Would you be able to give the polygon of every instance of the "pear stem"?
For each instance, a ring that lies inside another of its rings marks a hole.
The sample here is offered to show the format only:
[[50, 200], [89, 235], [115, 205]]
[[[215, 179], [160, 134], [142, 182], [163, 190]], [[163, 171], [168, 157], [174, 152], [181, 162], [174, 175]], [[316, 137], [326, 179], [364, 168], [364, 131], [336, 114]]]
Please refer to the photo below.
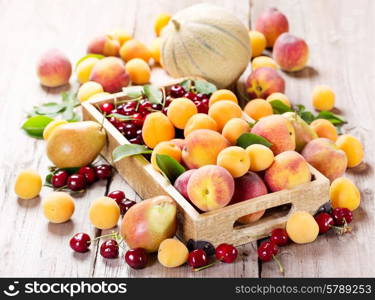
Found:
[[176, 31], [179, 31], [181, 26], [181, 25], [177, 20], [173, 19], [171, 19], [171, 21], [175, 27]]

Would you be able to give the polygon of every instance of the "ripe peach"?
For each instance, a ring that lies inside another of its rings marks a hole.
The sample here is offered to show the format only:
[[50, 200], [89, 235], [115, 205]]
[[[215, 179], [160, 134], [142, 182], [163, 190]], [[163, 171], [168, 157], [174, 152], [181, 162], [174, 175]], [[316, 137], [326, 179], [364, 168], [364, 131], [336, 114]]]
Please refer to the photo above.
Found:
[[148, 147], [152, 149], [159, 143], [164, 141], [168, 141], [174, 138], [175, 132], [173, 125], [167, 117], [161, 112], [154, 112], [147, 115], [142, 128], [142, 137], [145, 143]]
[[352, 211], [359, 207], [361, 195], [358, 189], [354, 183], [348, 179], [343, 177], [335, 179], [332, 183], [330, 187], [330, 196], [331, 204], [333, 208], [346, 208]]
[[274, 155], [271, 149], [263, 145], [259, 144], [252, 144], [246, 148], [246, 151], [250, 159], [250, 170], [255, 172], [262, 171], [263, 171], [270, 167], [274, 161]]
[[222, 150], [230, 145], [229, 143], [222, 135], [215, 131], [207, 129], [199, 129], [194, 131], [187, 136], [185, 140], [186, 144], [182, 152], [182, 160], [185, 165], [190, 169], [194, 169], [206, 165], [212, 165], [216, 164], [218, 154]]
[[79, 89], [77, 95], [78, 100], [82, 103], [82, 102], [86, 101], [94, 95], [103, 92], [103, 88], [101, 84], [97, 82], [93, 81], [88, 81], [82, 85]]
[[175, 181], [174, 186], [182, 195], [185, 199], [189, 200], [189, 197], [187, 191], [187, 186], [190, 179], [192, 175], [196, 170], [197, 169], [190, 169], [192, 170], [188, 170], [181, 174]]
[[219, 101], [223, 100], [227, 100], [232, 101], [237, 104], [238, 104], [238, 100], [236, 95], [231, 91], [227, 89], [219, 89], [212, 93], [209, 100], [209, 106], [210, 106]]
[[308, 163], [309, 163], [318, 170], [324, 175], [331, 181], [343, 175], [347, 167], [347, 158], [345, 152], [341, 150], [336, 146], [334, 142], [326, 138], [318, 138], [309, 142], [303, 149], [302, 154]]
[[295, 132], [293, 127], [291, 123], [285, 118], [279, 115], [273, 115], [262, 118], [258, 121], [254, 126], [250, 132], [261, 136], [265, 138], [272, 143], [271, 150], [275, 153], [273, 154], [278, 154], [284, 151], [291, 150], [295, 150], [296, 145], [295, 142]]
[[249, 32], [250, 44], [252, 51], [252, 57], [255, 57], [261, 55], [264, 50], [265, 50], [267, 42], [265, 37], [261, 32], [252, 30], [252, 31]]
[[198, 113], [197, 107], [196, 106], [193, 101], [187, 98], [177, 98], [172, 101], [168, 108], [167, 115], [169, 119], [175, 127], [180, 129], [184, 129], [189, 119], [194, 115]]
[[110, 35], [102, 35], [97, 37], [90, 41], [90, 42], [87, 49], [87, 53], [100, 54], [106, 56], [119, 56], [119, 54], [120, 44], [118, 40], [114, 38]]
[[241, 118], [233, 118], [226, 123], [222, 131], [222, 135], [233, 145], [236, 145], [238, 139], [243, 133], [247, 133], [250, 132], [250, 126], [248, 122]]
[[282, 116], [288, 119], [291, 123], [295, 131], [296, 149], [298, 152], [302, 150], [307, 143], [314, 139], [318, 137], [314, 130], [299, 116], [294, 112], [287, 112], [282, 115]]
[[323, 138], [327, 138], [333, 141], [334, 142], [337, 140], [338, 136], [337, 131], [334, 125], [329, 121], [325, 119], [318, 119], [313, 121], [310, 125], [310, 126], [319, 137]]
[[242, 116], [242, 111], [239, 105], [229, 100], [223, 100], [217, 102], [210, 106], [208, 113], [208, 115], [216, 121], [218, 128], [219, 132], [220, 130], [221, 132], [225, 125], [230, 119], [235, 118], [241, 118]]
[[174, 144], [180, 148], [182, 151], [185, 145], [185, 140], [180, 138], [176, 138], [169, 141]]
[[72, 68], [71, 64], [69, 60], [63, 53], [56, 49], [51, 49], [46, 52], [42, 54], [37, 63], [37, 74], [42, 85], [48, 87], [56, 87], [64, 85], [68, 83], [72, 72]]
[[80, 62], [76, 68], [76, 72], [78, 81], [82, 84], [88, 81], [89, 81], [90, 75], [94, 66], [99, 60], [98, 58], [94, 57], [89, 57]]
[[162, 40], [159, 36], [158, 38], [154, 39], [151, 44], [149, 49], [152, 57], [153, 58], [155, 63], [160, 63], [160, 56]]
[[273, 57], [278, 64], [282, 70], [290, 72], [298, 71], [303, 69], [307, 63], [309, 55], [309, 49], [307, 43], [301, 38], [295, 36], [289, 33], [282, 33], [277, 39], [274, 45], [273, 50]]
[[251, 65], [252, 63], [252, 71], [262, 67], [267, 67], [271, 68], [275, 70], [278, 70], [279, 68], [278, 64], [270, 57], [266, 56], [258, 56], [253, 59]]
[[344, 151], [347, 157], [348, 161], [348, 167], [354, 167], [360, 164], [363, 160], [364, 156], [364, 152], [362, 144], [358, 139], [351, 135], [345, 134], [340, 136], [339, 137], [336, 141], [336, 144], [338, 148]]
[[65, 120], [54, 120], [47, 125], [43, 131], [43, 136], [44, 140], [48, 140], [48, 139], [52, 133], [54, 129], [61, 125], [69, 123]]
[[276, 92], [277, 93], [273, 93], [266, 98], [266, 101], [270, 103], [275, 100], [278, 100], [282, 102], [286, 105], [290, 107], [291, 107], [291, 104], [289, 100], [286, 96], [285, 94]]
[[134, 39], [132, 39], [123, 44], [123, 45], [120, 49], [120, 55], [123, 60], [127, 62], [132, 59], [134, 58], [138, 58], [142, 59], [147, 63], [148, 63], [151, 57], [150, 49], [146, 48], [148, 47], [139, 41]]
[[173, 158], [180, 163], [181, 159], [181, 150], [177, 145], [170, 141], [166, 141], [158, 143], [152, 152], [151, 158], [151, 162], [154, 168], [158, 171], [160, 171], [160, 170], [157, 164], [156, 157], [157, 154], [162, 154], [167, 155]]
[[144, 200], [132, 206], [123, 217], [120, 233], [130, 248], [142, 248], [149, 252], [156, 252], [163, 240], [173, 237], [176, 232], [177, 222], [176, 218], [177, 214], [177, 210], [176, 203], [169, 196], [158, 196], [156, 197]]
[[261, 67], [251, 72], [246, 82], [247, 90], [250, 99], [259, 98], [264, 99], [273, 93], [278, 92], [284, 93], [285, 87], [285, 83], [284, 79], [280, 76], [278, 72], [271, 68], [267, 67]]
[[151, 74], [151, 70], [148, 64], [143, 60], [138, 58], [135, 58], [130, 60], [126, 63], [125, 68], [126, 71], [129, 75], [132, 83], [142, 85], [148, 83], [150, 80]]
[[260, 32], [263, 33], [266, 38], [267, 42], [267, 47], [272, 47], [279, 36], [283, 33], [289, 31], [289, 24], [286, 16], [275, 8], [268, 8], [267, 10], [263, 11], [261, 15], [256, 19], [255, 29]]
[[188, 260], [189, 252], [185, 244], [176, 239], [169, 238], [164, 240], [160, 245], [158, 251], [158, 260], [164, 267], [171, 268], [178, 267], [184, 264]]
[[41, 177], [36, 171], [29, 169], [27, 170], [21, 171], [17, 176], [14, 188], [14, 190], [17, 196], [22, 199], [31, 199], [36, 197], [40, 193], [42, 186], [42, 181]]
[[244, 111], [248, 116], [257, 121], [258, 120], [266, 116], [272, 115], [273, 111], [272, 107], [270, 103], [262, 99], [253, 99], [247, 103], [244, 109]]
[[[256, 173], [252, 172], [248, 172], [243, 176], [235, 179], [235, 191], [232, 199], [230, 204], [233, 204], [244, 201], [264, 195], [268, 193], [266, 186], [261, 178]], [[236, 220], [242, 224], [247, 224], [252, 223], [260, 219], [264, 214], [266, 210], [262, 210], [244, 216]]]
[[132, 36], [126, 31], [122, 29], [114, 29], [116, 30], [112, 30], [108, 35], [113, 39], [117, 40], [121, 46], [129, 40], [132, 39]]
[[156, 36], [160, 36], [162, 29], [167, 25], [171, 18], [171, 17], [169, 14], [165, 13], [160, 13], [156, 18], [154, 22], [154, 31], [156, 35]]
[[287, 221], [286, 230], [290, 239], [294, 242], [298, 244], [303, 244], [313, 242], [317, 237], [319, 233], [319, 227], [313, 216], [307, 212], [301, 211], [294, 211], [290, 216]]
[[335, 104], [335, 94], [333, 90], [329, 87], [325, 85], [319, 85], [314, 88], [314, 89], [312, 93], [312, 105], [313, 105], [315, 109], [325, 111], [325, 110], [329, 111], [332, 110]]
[[74, 200], [68, 193], [62, 192], [52, 192], [42, 199], [42, 204], [44, 216], [51, 222], [54, 223], [63, 223], [69, 220], [73, 214], [75, 209], [75, 205]]
[[217, 165], [224, 168], [235, 178], [243, 176], [249, 170], [250, 166], [250, 159], [245, 149], [237, 146], [231, 146], [222, 150], [219, 154], [217, 158]]
[[234, 180], [230, 173], [223, 167], [212, 165], [208, 165], [200, 168], [193, 173], [188, 183], [187, 189], [190, 200], [202, 211], [211, 211], [226, 206], [230, 201], [234, 192]]
[[308, 165], [304, 158], [298, 153], [294, 151], [286, 151], [275, 156], [274, 161], [270, 168], [265, 171], [265, 181], [270, 190], [274, 192], [286, 189], [290, 189], [301, 184], [306, 183], [311, 181], [311, 173]]
[[186, 124], [185, 128], [184, 129], [184, 136], [186, 137], [192, 132], [195, 130], [200, 129], [208, 129], [212, 130], [217, 131], [217, 126], [216, 121], [206, 114], [202, 113], [198, 113], [190, 117]]
[[123, 87], [127, 86], [130, 82], [130, 78], [125, 69], [124, 63], [118, 58], [114, 57], [106, 57], [97, 62], [92, 70], [90, 77], [90, 80], [100, 83], [103, 87], [104, 91], [111, 93], [115, 93], [121, 91]]
[[104, 230], [104, 229], [108, 229], [112, 228], [116, 226], [120, 215], [120, 209], [116, 202], [112, 198], [106, 197], [100, 197], [92, 202], [90, 206], [89, 213], [89, 218], [91, 222], [96, 228]]

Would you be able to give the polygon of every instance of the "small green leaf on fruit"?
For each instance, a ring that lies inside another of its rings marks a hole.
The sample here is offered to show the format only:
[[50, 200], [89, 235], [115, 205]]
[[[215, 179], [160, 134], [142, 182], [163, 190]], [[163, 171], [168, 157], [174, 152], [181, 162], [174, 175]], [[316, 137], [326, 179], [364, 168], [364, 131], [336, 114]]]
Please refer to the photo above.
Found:
[[115, 113], [108, 115], [108, 117], [113, 117], [119, 120], [128, 121], [133, 120], [133, 117], [131, 116], [126, 116], [121, 114]]
[[186, 171], [184, 167], [178, 162], [173, 158], [167, 155], [161, 154], [156, 154], [156, 161], [158, 166], [165, 176], [169, 179], [171, 183], [175, 183], [174, 182], [177, 178], [179, 176]]
[[142, 86], [129, 86], [131, 87], [126, 87], [121, 90], [129, 97], [132, 98], [138, 98], [142, 96], [144, 92], [144, 87]]
[[144, 93], [145, 95], [151, 103], [156, 104], [162, 104], [163, 102], [163, 95], [162, 91], [158, 88], [152, 85], [145, 85], [143, 89], [144, 89]]
[[325, 119], [331, 122], [332, 124], [337, 126], [346, 123], [346, 120], [342, 117], [329, 111], [322, 111], [317, 115], [316, 119]]
[[41, 115], [37, 115], [39, 116], [34, 116], [30, 118], [25, 121], [21, 128], [29, 135], [36, 138], [43, 138], [43, 132], [45, 128], [53, 119], [49, 117]]
[[293, 110], [287, 105], [281, 101], [279, 100], [274, 100], [270, 102], [270, 103], [272, 107], [274, 114], [282, 114], [286, 112], [292, 112]]
[[217, 90], [217, 87], [213, 84], [209, 82], [202, 80], [195, 80], [194, 83], [195, 88], [198, 93], [209, 94], [211, 94]]
[[311, 124], [315, 119], [315, 116], [309, 111], [303, 111], [299, 113], [297, 113], [307, 124]]
[[95, 58], [100, 59], [104, 58], [104, 56], [99, 54], [89, 53], [91, 54], [88, 54], [79, 59], [76, 63], [75, 67], [77, 67], [80, 63], [88, 58], [92, 57]]
[[131, 144], [124, 144], [126, 145], [122, 145], [115, 148], [112, 153], [112, 157], [114, 162], [117, 162], [126, 157], [143, 154], [151, 154], [152, 150], [143, 145]]
[[253, 144], [261, 144], [267, 146], [267, 147], [271, 147], [273, 145], [268, 140], [263, 137], [260, 136], [252, 133], [244, 133], [238, 138], [237, 142], [237, 146], [239, 146], [245, 149], [249, 146]]

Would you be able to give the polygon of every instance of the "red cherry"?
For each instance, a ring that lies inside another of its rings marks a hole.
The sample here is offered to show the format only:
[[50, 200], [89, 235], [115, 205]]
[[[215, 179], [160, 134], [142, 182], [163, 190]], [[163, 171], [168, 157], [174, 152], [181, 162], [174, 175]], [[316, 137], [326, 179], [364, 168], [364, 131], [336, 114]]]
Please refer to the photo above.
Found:
[[198, 101], [203, 101], [201, 100], [207, 99], [208, 101], [209, 97], [207, 94], [199, 93], [196, 95]]
[[321, 234], [325, 233], [331, 229], [334, 225], [334, 221], [331, 215], [327, 213], [323, 212], [322, 212], [315, 216], [315, 219], [319, 227], [319, 233]]
[[208, 112], [209, 106], [208, 108], [208, 103], [204, 103], [203, 101], [194, 101], [195, 104], [199, 113], [203, 113], [207, 114]]
[[206, 252], [204, 250], [200, 249], [197, 249], [189, 253], [188, 259], [188, 263], [191, 267], [196, 268], [202, 267], [206, 265], [207, 265], [208, 261]]
[[103, 113], [108, 114], [110, 114], [114, 108], [114, 105], [111, 103], [104, 103], [100, 105], [100, 109]]
[[70, 176], [69, 175], [67, 182], [67, 186], [70, 190], [74, 191], [78, 191], [82, 190], [86, 188], [86, 182], [85, 177], [81, 174], [74, 174]]
[[188, 93], [185, 93], [183, 97], [187, 98], [193, 101], [198, 101], [200, 100], [195, 93], [191, 92], [186, 92]]
[[109, 197], [115, 200], [117, 204], [120, 204], [125, 198], [125, 193], [123, 191], [119, 190], [115, 190], [108, 194], [108, 198]]
[[94, 168], [90, 166], [84, 166], [86, 167], [82, 167], [78, 170], [78, 174], [80, 174], [84, 176], [87, 184], [91, 184], [95, 182], [97, 180]]
[[108, 119], [111, 124], [116, 127], [116, 128], [120, 125], [121, 121], [114, 117], [111, 117]]
[[265, 262], [269, 261], [276, 255], [278, 251], [278, 246], [273, 242], [269, 241], [265, 241], [260, 244], [260, 245], [257, 252], [258, 252], [258, 258]]
[[100, 253], [102, 257], [112, 259], [117, 258], [119, 254], [119, 246], [116, 240], [110, 239], [102, 243], [101, 247], [100, 248]]
[[339, 226], [340, 226], [351, 223], [353, 219], [353, 214], [349, 209], [345, 208], [335, 208], [332, 213], [332, 216], [336, 225]]
[[164, 108], [163, 107], [161, 104], [158, 104], [154, 103], [154, 105], [153, 103], [151, 107], [152, 109], [153, 110], [160, 111]]
[[278, 246], [284, 246], [288, 244], [289, 240], [288, 234], [287, 233], [285, 229], [279, 228], [275, 228], [277, 229], [273, 229], [271, 233], [270, 241], [275, 243]]
[[238, 252], [237, 248], [232, 245], [224, 243], [218, 245], [215, 252], [216, 258], [221, 261], [225, 263], [230, 263], [234, 262], [237, 257], [238, 253]]
[[76, 233], [70, 240], [70, 246], [74, 251], [82, 253], [88, 251], [88, 249], [91, 243], [91, 240], [89, 235], [85, 233]]
[[166, 107], [163, 108], [162, 111], [163, 114], [167, 115], [168, 109], [167, 105]]
[[124, 135], [127, 139], [131, 139], [136, 137], [137, 135], [137, 126], [136, 128], [135, 124], [129, 123], [127, 123], [124, 127], [122, 131]]
[[134, 138], [129, 140], [129, 142], [133, 144], [137, 144], [141, 145], [144, 144], [143, 139], [141, 135], [138, 135], [138, 136]]
[[69, 175], [67, 171], [63, 170], [58, 170], [52, 177], [51, 182], [54, 188], [60, 188], [66, 185], [67, 184], [67, 180]]
[[177, 98], [182, 97], [185, 93], [186, 92], [184, 88], [180, 85], [173, 85], [170, 89], [170, 94], [173, 98]]
[[164, 107], [168, 107], [172, 101], [173, 99], [169, 96], [167, 96], [165, 100], [165, 102]]
[[129, 250], [125, 253], [125, 260], [127, 264], [131, 267], [135, 269], [140, 269], [144, 268], [147, 264], [148, 259], [147, 254], [145, 250], [141, 248], [137, 248]]
[[109, 165], [102, 164], [104, 165], [95, 166], [95, 173], [97, 177], [97, 178], [101, 179], [101, 180], [110, 178], [112, 175], [112, 167]]
[[132, 121], [134, 125], [140, 128], [142, 127], [144, 122], [145, 118], [141, 113], [136, 113], [132, 116], [133, 120]]
[[136, 204], [136, 202], [132, 200], [125, 199], [123, 200], [119, 203], [118, 204], [120, 208], [120, 211], [121, 215], [125, 215], [130, 208], [134, 205]]
[[143, 102], [139, 105], [138, 112], [140, 113], [144, 116], [150, 113], [151, 112], [152, 104], [149, 102], [143, 101], [145, 102]]

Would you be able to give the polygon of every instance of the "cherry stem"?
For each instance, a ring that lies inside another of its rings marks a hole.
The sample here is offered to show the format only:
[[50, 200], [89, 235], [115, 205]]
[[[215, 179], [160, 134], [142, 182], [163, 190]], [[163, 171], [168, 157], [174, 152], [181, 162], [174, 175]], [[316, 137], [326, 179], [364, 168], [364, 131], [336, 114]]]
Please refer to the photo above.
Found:
[[282, 264], [278, 258], [274, 255], [272, 255], [272, 256], [274, 260], [278, 266], [279, 267], [279, 271], [283, 274], [284, 274], [284, 268]]
[[99, 236], [91, 240], [93, 242], [100, 239], [104, 237], [112, 237], [117, 240], [117, 239], [119, 236], [117, 232], [112, 232], [112, 233], [104, 235]]
[[218, 261], [216, 261], [212, 263], [198, 268], [193, 268], [193, 271], [197, 272], [205, 269], [209, 268], [218, 263]]

